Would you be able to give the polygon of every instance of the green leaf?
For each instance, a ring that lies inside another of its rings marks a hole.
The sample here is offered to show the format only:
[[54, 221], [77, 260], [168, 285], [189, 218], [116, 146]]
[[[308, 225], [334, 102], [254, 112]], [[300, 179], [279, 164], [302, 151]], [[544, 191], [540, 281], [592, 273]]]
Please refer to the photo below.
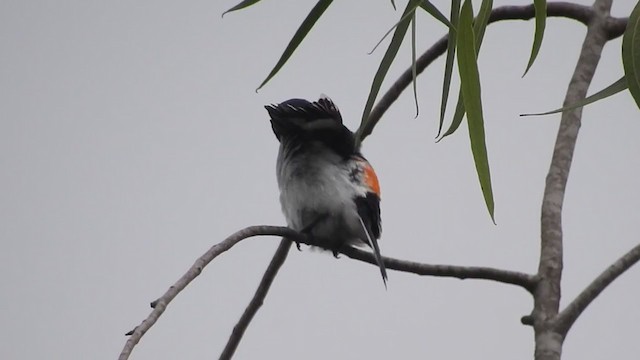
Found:
[[[493, 1], [489, 0], [484, 0], [481, 5], [478, 15], [474, 22], [473, 28], [475, 36], [475, 44], [476, 56], [479, 54], [480, 48], [492, 9]], [[448, 129], [438, 141], [454, 133], [458, 128], [461, 123], [466, 112], [463, 99], [462, 88], [459, 93], [456, 109], [450, 125]], [[468, 7], [473, 7], [470, 3]]]
[[461, 0], [452, 0], [450, 17], [452, 25], [449, 29], [447, 47], [447, 51], [444, 74], [442, 96], [441, 100], [440, 117], [437, 137], [439, 137], [443, 126], [451, 83], [451, 79], [455, 57], [456, 37], [456, 28], [458, 23]]
[[483, 0], [479, 11], [474, 22], [473, 28], [475, 36], [475, 41], [476, 55], [478, 54], [484, 37], [484, 35], [492, 9], [493, 5], [493, 0]]
[[317, 21], [333, 1], [334, 0], [319, 0], [318, 2], [310, 12], [297, 30], [284, 51], [277, 63], [263, 82], [259, 86], [256, 91], [263, 87], [282, 67], [300, 44]]
[[638, 2], [632, 12], [628, 20], [627, 27], [623, 36], [622, 49], [622, 58], [625, 75], [629, 90], [639, 108], [640, 106], [640, 2]]
[[473, 22], [473, 11], [471, 5], [471, 0], [466, 0], [462, 7], [458, 28], [457, 50], [458, 54], [458, 66], [461, 83], [462, 96], [467, 113], [467, 120], [472, 152], [479, 180], [487, 208], [492, 219], [495, 224], [494, 213], [494, 201], [492, 191], [490, 172], [485, 141], [484, 125], [482, 109], [480, 81], [477, 63], [477, 46], [475, 42]]
[[236, 11], [250, 6], [255, 4], [261, 0], [245, 0], [243, 1], [242, 1], [233, 7], [224, 12], [223, 11], [222, 17], [224, 17], [224, 15], [230, 12]]
[[546, 0], [534, 0], [535, 16], [535, 28], [534, 39], [530, 56], [525, 72], [524, 71], [523, 78], [527, 73], [533, 64], [537, 56], [541, 46], [543, 39], [546, 23], [546, 16], [547, 18], [546, 9], [547, 5]]
[[[419, 6], [433, 17], [445, 25], [450, 28], [454, 28], [455, 30], [455, 27], [431, 2], [427, 0], [424, 0], [420, 2]], [[455, 1], [459, 2], [459, 0], [452, 0]], [[459, 9], [459, 4], [458, 7]]]
[[394, 10], [396, 10], [396, 5], [394, 0], [391, 0], [391, 3]]
[[387, 37], [402, 23], [408, 20], [411, 20], [413, 16], [415, 13], [415, 9], [419, 6], [419, 2], [418, 1], [414, 1], [414, 3], [411, 7], [409, 11], [405, 11], [399, 21], [394, 24], [383, 36], [376, 44], [373, 48], [368, 54], [372, 54]]
[[400, 47], [409, 26], [410, 18], [406, 15], [414, 11], [418, 4], [419, 0], [410, 0], [401, 18], [404, 18], [396, 28], [391, 41], [385, 53], [373, 80], [366, 104], [364, 109], [360, 126], [356, 134], [357, 144], [361, 143], [371, 132], [376, 123], [369, 120], [369, 116], [383, 81]]
[[522, 114], [519, 116], [536, 116], [547, 115], [566, 111], [575, 109], [581, 107], [585, 106], [599, 100], [606, 98], [624, 90], [628, 88], [627, 80], [623, 77], [618, 80], [604, 89], [575, 103], [555, 110], [539, 113], [534, 113]]
[[460, 90], [456, 107], [452, 120], [451, 124], [447, 130], [437, 142], [454, 133], [459, 127], [463, 119], [466, 112], [464, 107], [462, 90]]
[[[407, 19], [413, 16], [414, 12], [417, 7], [421, 7], [435, 18], [451, 28], [453, 26], [445, 16], [432, 4], [429, 1], [423, 0], [419, 1], [413, 1], [410, 12], [405, 12], [398, 22], [391, 27], [383, 36], [369, 53], [370, 54], [374, 52], [377, 48], [396, 27], [401, 23]], [[460, 0], [453, 0], [458, 1]]]
[[413, 88], [414, 98], [416, 109], [416, 118], [419, 113], [419, 108], [417, 92], [417, 82], [416, 53], [416, 48], [415, 44], [416, 40], [416, 17], [414, 11], [411, 21], [411, 36], [412, 58], [412, 82]]

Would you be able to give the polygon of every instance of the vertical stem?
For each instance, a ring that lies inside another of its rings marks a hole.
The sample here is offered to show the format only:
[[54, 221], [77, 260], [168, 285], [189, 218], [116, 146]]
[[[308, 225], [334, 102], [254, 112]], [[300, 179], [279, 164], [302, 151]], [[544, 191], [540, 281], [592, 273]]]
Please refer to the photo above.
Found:
[[232, 332], [225, 347], [220, 355], [219, 360], [228, 360], [232, 358], [243, 336], [245, 331], [260, 307], [261, 307], [266, 296], [280, 268], [286, 259], [292, 244], [292, 241], [286, 238], [282, 238], [281, 242], [268, 266], [254, 295]]
[[[581, 121], [582, 108], [563, 112], [561, 119], [549, 171], [547, 176], [541, 212], [541, 253], [538, 274], [540, 281], [534, 293], [534, 306], [533, 317], [535, 336], [535, 360], [560, 360], [564, 336], [555, 329], [555, 319], [558, 314], [561, 292], [561, 279], [563, 263], [562, 209], [566, 187]], [[575, 70], [567, 90], [564, 105], [570, 105], [584, 98], [591, 82], [599, 61], [604, 45], [607, 41], [606, 21], [609, 15], [612, 0], [596, 0], [593, 6], [594, 10]]]

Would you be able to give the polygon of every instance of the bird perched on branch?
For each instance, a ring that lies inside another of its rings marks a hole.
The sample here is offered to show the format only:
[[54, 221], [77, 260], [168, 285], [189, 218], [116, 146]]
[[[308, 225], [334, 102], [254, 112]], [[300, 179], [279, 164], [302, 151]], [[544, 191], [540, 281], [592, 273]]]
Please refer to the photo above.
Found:
[[291, 99], [279, 104], [265, 106], [271, 118], [272, 129], [280, 144], [277, 162], [277, 178], [282, 209], [289, 227], [311, 237], [318, 246], [332, 251], [335, 257], [343, 246], [364, 244], [371, 247], [386, 287], [387, 275], [378, 244], [381, 232], [380, 201], [380, 188], [377, 177], [371, 165], [361, 154], [353, 133], [343, 125], [340, 111], [329, 98], [323, 97], [313, 103], [302, 99]]

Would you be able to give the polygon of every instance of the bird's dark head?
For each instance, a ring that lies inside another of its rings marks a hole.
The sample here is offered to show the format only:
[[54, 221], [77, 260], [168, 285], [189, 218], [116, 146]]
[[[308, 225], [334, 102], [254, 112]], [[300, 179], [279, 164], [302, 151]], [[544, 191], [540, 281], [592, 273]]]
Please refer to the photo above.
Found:
[[328, 97], [321, 97], [318, 101], [312, 102], [302, 99], [291, 99], [276, 105], [265, 106], [270, 116], [273, 131], [278, 140], [283, 144], [287, 143], [294, 144], [321, 144], [342, 156], [347, 158], [357, 151], [355, 145], [355, 138], [353, 133], [343, 125], [341, 114], [333, 102]]
[[302, 99], [295, 98], [288, 100], [276, 105], [269, 105], [265, 106], [270, 116], [273, 131], [280, 142], [283, 137], [299, 135], [319, 131], [338, 131], [343, 128], [341, 115], [338, 109], [330, 99], [322, 96], [318, 101], [312, 102]]

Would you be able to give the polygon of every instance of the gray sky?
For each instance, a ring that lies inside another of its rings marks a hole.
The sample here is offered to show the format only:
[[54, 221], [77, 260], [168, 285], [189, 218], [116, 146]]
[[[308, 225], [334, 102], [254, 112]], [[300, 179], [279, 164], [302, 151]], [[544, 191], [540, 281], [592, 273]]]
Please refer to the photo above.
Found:
[[[280, 74], [257, 95], [255, 91], [314, 2], [265, 0], [253, 8], [219, 17], [237, 1], [142, 1], [132, 2], [4, 0], [0, 5], [0, 236], [3, 249], [0, 253], [0, 359], [115, 359], [126, 339], [124, 334], [149, 314], [148, 303], [159, 296], [208, 248], [245, 225], [282, 223], [274, 171], [277, 148], [263, 105], [295, 97], [314, 98], [325, 92], [339, 105], [347, 125], [355, 130], [384, 47], [370, 56], [366, 54], [400, 15], [387, 1], [336, 1]], [[532, 272], [537, 268], [541, 196], [559, 117], [519, 118], [518, 113], [549, 110], [561, 104], [586, 28], [569, 20], [550, 19], [540, 57], [526, 78], [520, 79], [528, 58], [533, 32], [533, 22], [504, 22], [488, 28], [480, 58], [488, 146], [496, 203], [496, 227], [491, 223], [482, 200], [464, 127], [455, 135], [435, 145], [443, 60], [436, 61], [419, 79], [420, 116], [416, 119], [411, 93], [404, 93], [364, 144], [364, 153], [376, 168], [382, 185], [383, 235], [381, 245], [383, 254], [424, 262], [490, 266]], [[508, 359], [533, 357], [533, 332], [518, 321], [532, 309], [531, 297], [519, 288], [482, 281], [457, 281], [391, 272], [386, 292], [375, 267], [305, 249], [292, 252], [238, 350], [236, 359], [276, 358], [291, 359], [361, 358]], [[592, 278], [639, 241], [640, 115], [630, 96], [625, 93], [586, 108], [568, 188], [564, 214], [565, 260], [563, 305], [572, 299]], [[243, 242], [213, 262], [175, 301], [137, 347], [131, 359], [216, 359], [278, 244], [278, 238], [256, 238]], [[631, 359], [640, 354], [639, 266], [615, 281], [584, 313], [566, 340], [563, 359]], [[607, 44], [592, 89], [601, 89], [621, 76], [620, 39]], [[423, 14], [419, 18], [418, 47], [423, 51], [446, 31], [443, 26]], [[404, 45], [387, 80], [392, 81], [410, 62], [410, 48]], [[616, 0], [613, 15], [629, 14], [633, 1]], [[434, 1], [445, 13], [447, 0]], [[527, 1], [494, 1], [496, 6]]]

